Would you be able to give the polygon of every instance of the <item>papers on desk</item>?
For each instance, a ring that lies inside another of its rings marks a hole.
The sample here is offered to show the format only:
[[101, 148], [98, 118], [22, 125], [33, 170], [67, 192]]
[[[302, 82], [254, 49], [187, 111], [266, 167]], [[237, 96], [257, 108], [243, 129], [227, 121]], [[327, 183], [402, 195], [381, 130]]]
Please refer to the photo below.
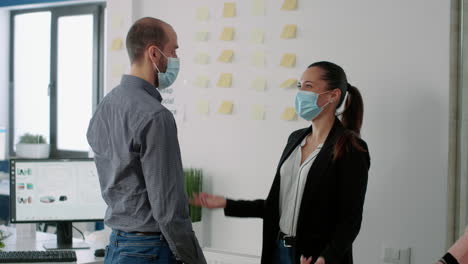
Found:
[[4, 239], [5, 239], [11, 236], [12, 234], [13, 233], [9, 231], [8, 227], [4, 225], [0, 225], [0, 230], [2, 234], [3, 238]]

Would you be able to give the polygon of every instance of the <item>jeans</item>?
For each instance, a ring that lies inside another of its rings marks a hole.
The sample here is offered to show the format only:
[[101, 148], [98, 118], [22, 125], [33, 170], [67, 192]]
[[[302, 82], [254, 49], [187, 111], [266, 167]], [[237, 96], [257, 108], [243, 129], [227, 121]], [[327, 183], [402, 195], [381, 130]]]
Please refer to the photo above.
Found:
[[294, 248], [290, 247], [285, 247], [284, 244], [284, 240], [278, 240], [274, 261], [275, 259], [275, 264], [294, 264]]
[[177, 261], [170, 249], [166, 240], [161, 236], [149, 236], [132, 233], [129, 233], [115, 230], [111, 233], [109, 245], [106, 248], [105, 264], [171, 264], [182, 263]]

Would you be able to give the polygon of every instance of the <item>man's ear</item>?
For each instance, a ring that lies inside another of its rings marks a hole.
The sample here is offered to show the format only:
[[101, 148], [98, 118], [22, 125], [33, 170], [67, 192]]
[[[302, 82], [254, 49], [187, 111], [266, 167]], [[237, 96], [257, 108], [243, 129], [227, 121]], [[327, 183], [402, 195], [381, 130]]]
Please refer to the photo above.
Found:
[[147, 48], [147, 55], [150, 60], [152, 63], [156, 63], [159, 59], [160, 54], [159, 53], [156, 47], [157, 46], [152, 45]]

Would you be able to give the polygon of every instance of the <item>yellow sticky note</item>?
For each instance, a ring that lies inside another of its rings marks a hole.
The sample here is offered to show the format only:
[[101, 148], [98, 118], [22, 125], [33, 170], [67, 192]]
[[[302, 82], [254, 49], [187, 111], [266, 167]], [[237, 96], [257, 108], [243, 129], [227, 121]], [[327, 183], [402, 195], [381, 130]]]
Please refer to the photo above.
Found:
[[125, 70], [125, 66], [121, 64], [116, 64], [112, 65], [111, 73], [113, 78], [115, 78], [119, 77], [123, 75]]
[[253, 89], [259, 91], [265, 91], [267, 83], [266, 79], [260, 77], [258, 78], [257, 78], [253, 81], [252, 86]]
[[284, 2], [281, 9], [284, 10], [293, 10], [297, 9], [297, 0], [284, 0]]
[[252, 58], [252, 65], [258, 67], [264, 67], [265, 65], [265, 53], [263, 52], [255, 52]]
[[218, 113], [223, 114], [229, 115], [232, 114], [233, 108], [234, 105], [232, 101], [223, 101], [221, 105], [218, 110]]
[[253, 7], [252, 12], [254, 16], [261, 16], [265, 15], [265, 1], [263, 0], [254, 0], [253, 3]]
[[234, 28], [230, 27], [225, 27], [221, 35], [220, 40], [226, 41], [230, 41], [233, 40], [234, 36], [234, 32], [235, 32]]
[[260, 44], [264, 42], [264, 31], [257, 29], [252, 32], [252, 41], [253, 43], [257, 43]]
[[252, 119], [255, 120], [264, 120], [265, 118], [265, 106], [263, 105], [254, 105], [252, 109]]
[[120, 50], [121, 50], [123, 46], [123, 42], [121, 38], [117, 38], [113, 40], [111, 46], [111, 50], [115, 51]]
[[297, 79], [292, 78], [290, 79], [289, 79], [283, 82], [280, 86], [282, 88], [292, 88], [296, 87], [298, 82]]
[[198, 21], [205, 21], [209, 20], [209, 9], [206, 7], [200, 7], [202, 8], [198, 8], [196, 13], [196, 17]]
[[226, 63], [228, 63], [232, 62], [232, 59], [234, 54], [233, 50], [224, 50], [221, 54], [218, 59], [218, 61]]
[[209, 55], [206, 53], [198, 53], [195, 57], [195, 63], [200, 64], [208, 64], [209, 62]]
[[228, 73], [222, 73], [218, 81], [217, 86], [221, 88], [230, 88], [232, 85], [232, 74]]
[[292, 53], [287, 53], [285, 54], [284, 54], [281, 60], [281, 61], [280, 65], [284, 67], [291, 68], [295, 67], [296, 61], [296, 55]]
[[289, 39], [296, 38], [297, 26], [293, 24], [289, 24], [284, 26], [281, 36], [282, 39]]
[[235, 17], [236, 15], [236, 7], [234, 2], [230, 2], [228, 3], [224, 3], [224, 7], [223, 16], [225, 18]]
[[197, 32], [195, 35], [195, 40], [198, 41], [208, 41], [209, 33], [210, 32]]
[[209, 102], [204, 100], [199, 100], [201, 101], [197, 102], [197, 113], [200, 114], [205, 115], [209, 114]]
[[118, 29], [122, 28], [123, 24], [123, 17], [121, 16], [113, 16], [111, 19], [111, 24], [114, 29]]
[[297, 119], [297, 115], [294, 107], [289, 107], [285, 109], [281, 116], [281, 120], [288, 121], [292, 121]]
[[207, 76], [201, 75], [199, 76], [198, 76], [195, 82], [195, 86], [199, 87], [200, 88], [207, 88], [209, 83], [209, 78]]

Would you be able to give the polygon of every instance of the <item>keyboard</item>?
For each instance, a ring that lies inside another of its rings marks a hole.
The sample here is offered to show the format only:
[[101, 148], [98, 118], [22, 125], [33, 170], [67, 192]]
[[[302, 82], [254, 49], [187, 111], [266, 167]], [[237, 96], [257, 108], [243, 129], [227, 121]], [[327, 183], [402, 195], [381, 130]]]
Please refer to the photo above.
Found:
[[4, 252], [0, 251], [0, 263], [28, 263], [61, 262], [77, 262], [76, 253], [73, 251], [6, 251]]

